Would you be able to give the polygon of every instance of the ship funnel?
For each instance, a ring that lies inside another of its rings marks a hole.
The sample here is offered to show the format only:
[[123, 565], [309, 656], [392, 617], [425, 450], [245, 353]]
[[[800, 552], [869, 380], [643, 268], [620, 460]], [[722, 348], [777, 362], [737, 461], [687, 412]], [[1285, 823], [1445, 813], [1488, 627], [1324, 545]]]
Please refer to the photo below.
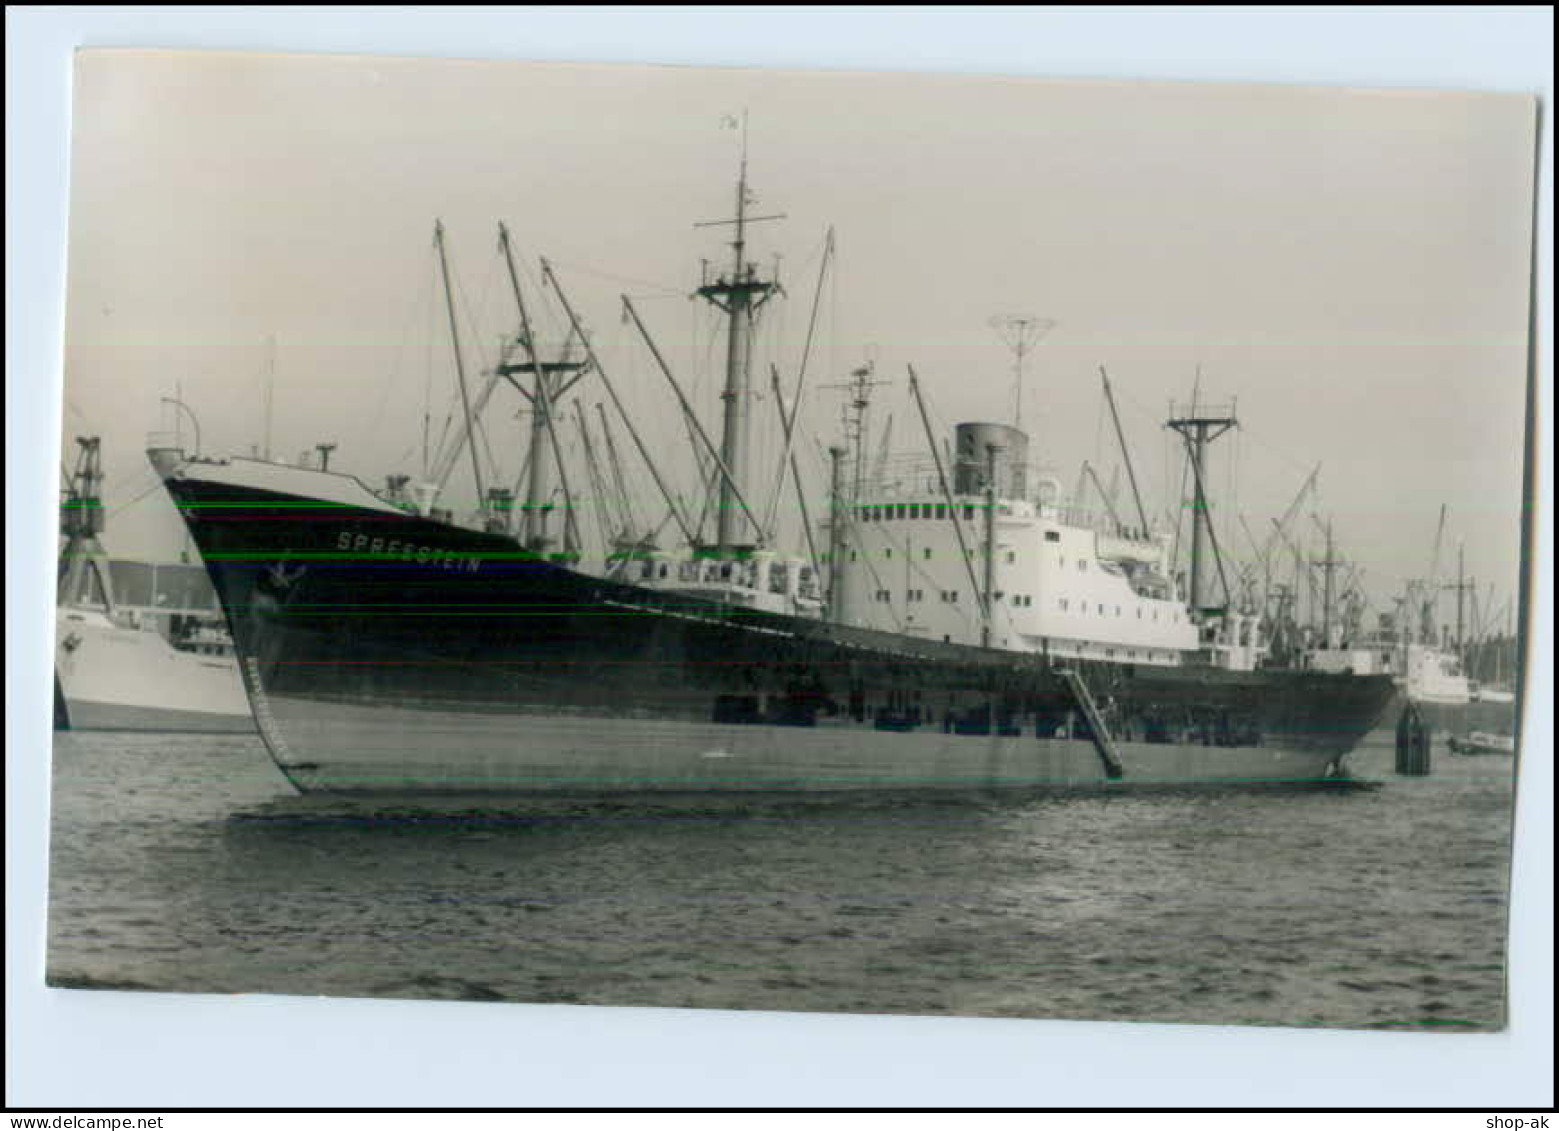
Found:
[[1013, 426], [991, 423], [959, 423], [955, 429], [955, 492], [961, 495], [981, 494], [986, 488], [987, 464], [987, 447], [997, 447], [995, 464], [996, 494], [1005, 498], [1027, 498], [1028, 435]]

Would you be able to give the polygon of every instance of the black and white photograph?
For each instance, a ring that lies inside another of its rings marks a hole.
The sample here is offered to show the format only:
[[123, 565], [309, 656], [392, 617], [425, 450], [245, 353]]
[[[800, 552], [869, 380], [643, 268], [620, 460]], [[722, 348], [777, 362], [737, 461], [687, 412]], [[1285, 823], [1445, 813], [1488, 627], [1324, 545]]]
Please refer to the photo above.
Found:
[[65, 272], [45, 980], [54, 989], [1390, 1031], [1474, 1037], [1506, 1030], [1514, 804], [1528, 748], [1532, 469], [1537, 98], [1481, 91], [86, 47], [74, 59]]

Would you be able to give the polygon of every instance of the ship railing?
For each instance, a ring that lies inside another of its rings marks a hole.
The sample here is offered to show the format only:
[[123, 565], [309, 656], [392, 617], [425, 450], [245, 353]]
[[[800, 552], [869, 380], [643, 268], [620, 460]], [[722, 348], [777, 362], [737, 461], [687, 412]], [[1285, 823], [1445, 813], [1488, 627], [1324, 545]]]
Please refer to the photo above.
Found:
[[[942, 498], [942, 483], [937, 461], [928, 456], [905, 454], [889, 457], [861, 481], [857, 503], [881, 499], [935, 501]], [[999, 479], [1003, 486], [1015, 480], [1022, 482], [1024, 487], [1020, 497], [1027, 501], [1038, 501], [1042, 485], [1051, 486], [1050, 495], [1058, 494], [1057, 470], [1053, 466], [1035, 461], [1026, 461], [1019, 464], [1002, 462]], [[956, 465], [944, 456], [941, 469], [947, 475], [947, 488], [955, 497], [973, 499], [983, 497], [983, 489], [960, 492]]]

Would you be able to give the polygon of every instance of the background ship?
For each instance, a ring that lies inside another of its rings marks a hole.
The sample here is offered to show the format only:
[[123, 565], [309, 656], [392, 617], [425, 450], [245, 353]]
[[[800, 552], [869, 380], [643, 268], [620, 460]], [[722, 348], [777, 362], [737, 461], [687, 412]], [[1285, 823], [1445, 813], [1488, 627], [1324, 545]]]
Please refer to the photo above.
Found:
[[[1390, 677], [1286, 669], [1268, 663], [1258, 621], [1217, 596], [1204, 469], [1209, 444], [1234, 423], [1231, 411], [1195, 404], [1174, 417], [1196, 482], [1188, 594], [1169, 578], [1163, 544], [1148, 528], [1079, 526], [1027, 467], [1027, 435], [1014, 425], [960, 424], [957, 461], [948, 467], [910, 370], [929, 455], [905, 485], [844, 477], [845, 448], [835, 448], [826, 522], [805, 521], [806, 557], [778, 553], [772, 513], [787, 480], [804, 515], [808, 502], [794, 465], [796, 408], [805, 386], [805, 362], [788, 397], [771, 369], [785, 444], [769, 496], [751, 468], [752, 340], [759, 312], [779, 291], [745, 255], [750, 195], [743, 157], [729, 272], [705, 275], [696, 293], [725, 315], [726, 355], [721, 442], [711, 440], [629, 298], [622, 302], [681, 406], [709, 489], [699, 516], [668, 486], [549, 264], [541, 270], [571, 328], [562, 350], [548, 355], [537, 337], [504, 229], [499, 231], [520, 328], [474, 396], [462, 366], [442, 230], [436, 227], [464, 422], [444, 465], [469, 453], [480, 506], [469, 527], [438, 506], [438, 486], [391, 476], [379, 493], [348, 476], [248, 459], [208, 460], [163, 446], [149, 453], [200, 550], [227, 615], [258, 725], [278, 766], [302, 790], [821, 790], [1302, 781], [1326, 777], [1379, 717], [1394, 693]], [[665, 552], [646, 531], [620, 540], [598, 573], [583, 567], [577, 499], [558, 445], [565, 396], [587, 375], [604, 386], [682, 540]], [[478, 413], [501, 378], [527, 398], [532, 420], [524, 492], [485, 487], [476, 442]], [[554, 512], [554, 477], [566, 504]]]
[[225, 621], [202, 566], [182, 563], [150, 563], [109, 560], [99, 539], [104, 526], [98, 439], [78, 438], [78, 459], [62, 504], [62, 531], [66, 539], [61, 554], [55, 659], [56, 695], [55, 725], [58, 729], [225, 732], [252, 732], [256, 727], [239, 677]]
[[[1408, 586], [1400, 643], [1402, 693], [1432, 728], [1454, 740], [1452, 749], [1493, 745], [1504, 748], [1506, 739], [1513, 741], [1517, 723], [1515, 693], [1504, 685], [1505, 671], [1515, 669], [1514, 642], [1507, 624], [1501, 633], [1494, 632], [1499, 620], [1490, 595], [1480, 606], [1477, 587], [1466, 575], [1463, 553], [1459, 548], [1455, 581], [1442, 581], [1439, 575], [1440, 550], [1447, 512], [1442, 506], [1429, 576]], [[1454, 624], [1441, 623], [1440, 596], [1447, 591], [1455, 593]], [[1491, 684], [1486, 688], [1477, 677], [1479, 673]], [[1481, 735], [1480, 743], [1472, 743], [1472, 734]]]

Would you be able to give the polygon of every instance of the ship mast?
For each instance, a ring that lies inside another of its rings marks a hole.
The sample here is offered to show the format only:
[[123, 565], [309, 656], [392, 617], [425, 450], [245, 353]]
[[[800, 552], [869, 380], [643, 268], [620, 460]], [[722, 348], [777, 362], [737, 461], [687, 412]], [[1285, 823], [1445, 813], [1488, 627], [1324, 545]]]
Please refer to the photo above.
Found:
[[845, 436], [847, 452], [853, 459], [850, 489], [850, 500], [858, 500], [864, 490], [866, 469], [865, 451], [869, 438], [869, 410], [873, 388], [889, 383], [873, 379], [875, 363], [868, 359], [863, 365], [851, 371], [849, 381], [828, 385], [823, 388], [846, 390], [849, 396], [842, 410], [842, 423]]
[[984, 591], [986, 598], [984, 605], [981, 632], [981, 647], [991, 648], [992, 626], [992, 613], [991, 596], [995, 588], [996, 552], [996, 488], [997, 458], [1002, 448], [994, 444], [987, 444], [985, 448], [986, 461], [985, 488], [985, 528]]
[[268, 462], [272, 459], [272, 433], [274, 390], [276, 347], [276, 339], [273, 334], [267, 337], [267, 369], [264, 404], [264, 444], [261, 457]]
[[1111, 386], [1104, 366], [1100, 364], [1099, 369], [1103, 385], [1103, 389], [1109, 409], [1117, 438], [1125, 464], [1140, 522], [1141, 537], [1145, 539], [1149, 537], [1149, 524], [1142, 501], [1129, 451], [1120, 422]]
[[1324, 525], [1320, 524], [1319, 519], [1314, 519], [1325, 537], [1325, 556], [1313, 564], [1323, 572], [1322, 627], [1321, 648], [1331, 648], [1331, 628], [1334, 612], [1334, 573], [1344, 563], [1336, 557], [1332, 521], [1329, 517]]
[[[543, 362], [515, 267], [507, 225], [499, 222], [499, 241], [520, 320], [519, 342], [527, 359], [523, 362], [500, 361], [495, 372], [509, 380], [531, 404], [531, 433], [528, 458], [526, 502], [523, 506], [524, 528], [520, 536], [525, 547], [539, 554], [547, 554], [554, 542], [547, 523], [552, 508], [550, 475], [556, 467], [568, 506], [565, 516], [564, 539], [566, 554], [577, 550], [577, 525], [565, 470], [559, 457], [554, 416], [556, 404], [592, 366], [587, 353], [587, 360], [578, 363], [568, 359], [568, 348], [579, 328], [573, 328], [560, 360]], [[515, 378], [526, 373], [533, 377], [528, 389]]]
[[434, 241], [438, 254], [444, 285], [448, 318], [467, 435], [470, 441], [470, 453], [479, 511], [485, 524], [488, 512], [486, 494], [475, 444], [475, 417], [472, 411], [461, 350], [445, 247], [444, 230], [441, 221], [435, 220]]
[[1189, 604], [1194, 614], [1202, 612], [1209, 596], [1210, 585], [1204, 578], [1206, 547], [1210, 545], [1227, 601], [1228, 587], [1210, 516], [1206, 489], [1205, 454], [1207, 445], [1238, 425], [1231, 405], [1224, 408], [1200, 406], [1176, 416], [1173, 411], [1167, 425], [1181, 435], [1187, 450], [1188, 462], [1194, 478], [1194, 492]]
[[1464, 632], [1465, 618], [1465, 595], [1474, 585], [1465, 578], [1464, 563], [1464, 543], [1458, 543], [1458, 564], [1457, 583], [1446, 587], [1456, 591], [1456, 616], [1455, 653], [1461, 658], [1464, 672], [1467, 663]]
[[695, 293], [725, 313], [728, 319], [723, 431], [720, 458], [730, 475], [721, 475], [718, 510], [717, 545], [720, 556], [730, 556], [764, 536], [744, 516], [745, 507], [737, 501], [747, 483], [752, 394], [751, 381], [751, 349], [756, 312], [780, 289], [778, 282], [760, 279], [756, 266], [746, 259], [746, 228], [749, 223], [783, 218], [779, 215], [753, 217], [747, 214], [748, 205], [755, 201], [748, 188], [746, 114], [741, 122], [742, 150], [734, 220], [705, 222], [696, 227], [735, 225], [731, 272], [709, 281], [707, 277]]

